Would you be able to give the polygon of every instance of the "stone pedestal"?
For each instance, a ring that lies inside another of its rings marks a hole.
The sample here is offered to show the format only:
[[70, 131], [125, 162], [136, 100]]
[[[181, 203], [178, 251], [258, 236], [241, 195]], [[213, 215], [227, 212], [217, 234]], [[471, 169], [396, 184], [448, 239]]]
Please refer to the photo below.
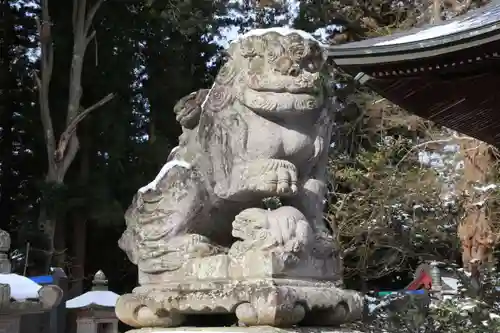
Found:
[[245, 328], [241, 327], [191, 327], [169, 328], [146, 328], [128, 331], [127, 333], [199, 333], [203, 332], [212, 333], [363, 333], [361, 332], [348, 329], [317, 327], [304, 327], [283, 329], [269, 326], [260, 326], [258, 327], [249, 327]]
[[77, 325], [77, 333], [118, 333], [118, 320], [111, 311], [92, 311], [93, 315], [84, 315], [81, 313], [78, 314]]
[[187, 316], [205, 314], [220, 315], [229, 314], [235, 315], [239, 324], [246, 326], [257, 326], [264, 325], [290, 327], [299, 323], [317, 326], [334, 326], [361, 318], [363, 309], [363, 299], [357, 292], [342, 290], [334, 282], [304, 277], [305, 271], [297, 272], [290, 272], [279, 278], [274, 272], [273, 260], [262, 256], [248, 257], [238, 260], [227, 255], [218, 255], [213, 257], [192, 259], [179, 270], [169, 276], [155, 276], [165, 282], [148, 284], [144, 283], [130, 294], [123, 295], [118, 300], [116, 306], [116, 314], [121, 321], [133, 327], [177, 327], [185, 324], [190, 325]]
[[112, 316], [108, 314], [107, 318], [102, 315], [95, 317], [79, 317], [77, 320], [77, 333], [118, 333], [118, 320]]

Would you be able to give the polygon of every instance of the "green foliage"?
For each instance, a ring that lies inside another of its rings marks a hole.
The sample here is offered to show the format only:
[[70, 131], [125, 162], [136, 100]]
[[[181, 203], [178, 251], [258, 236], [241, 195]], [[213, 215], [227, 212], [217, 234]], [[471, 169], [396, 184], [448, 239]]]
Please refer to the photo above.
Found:
[[281, 200], [277, 197], [270, 197], [262, 200], [263, 207], [266, 209], [273, 210], [274, 210], [282, 206]]
[[[344, 101], [354, 115], [343, 115], [338, 121], [340, 128], [334, 139], [335, 144], [330, 160], [331, 184], [333, 199], [328, 211], [328, 219], [336, 226], [342, 244], [346, 278], [359, 277], [364, 280], [377, 279], [391, 274], [404, 272], [421, 260], [447, 257], [452, 259], [460, 254], [455, 231], [461, 211], [460, 206], [444, 204], [442, 175], [455, 174], [455, 170], [442, 170], [422, 164], [418, 154], [431, 152], [427, 146], [418, 146], [435, 135], [440, 135], [439, 130], [419, 118], [410, 116], [403, 111], [372, 94], [357, 90], [357, 95], [351, 95]], [[456, 164], [453, 155], [448, 157], [452, 166]]]

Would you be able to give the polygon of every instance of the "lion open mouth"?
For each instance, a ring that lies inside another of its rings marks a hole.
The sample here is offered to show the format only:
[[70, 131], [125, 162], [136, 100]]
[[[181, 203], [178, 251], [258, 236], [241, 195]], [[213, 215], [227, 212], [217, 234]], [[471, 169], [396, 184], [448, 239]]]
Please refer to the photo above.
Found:
[[260, 92], [288, 93], [295, 94], [299, 94], [318, 95], [321, 91], [321, 83], [319, 73], [307, 73], [305, 72], [297, 76], [282, 75], [277, 73], [267, 74], [255, 74], [249, 75], [247, 83], [248, 88]]

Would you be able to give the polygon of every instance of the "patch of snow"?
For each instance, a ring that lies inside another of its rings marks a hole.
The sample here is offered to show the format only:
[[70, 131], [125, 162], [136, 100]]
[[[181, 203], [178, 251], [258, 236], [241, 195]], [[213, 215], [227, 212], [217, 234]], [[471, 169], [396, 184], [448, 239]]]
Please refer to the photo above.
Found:
[[11, 291], [11, 298], [17, 301], [22, 301], [28, 299], [35, 299], [39, 298], [38, 293], [42, 286], [36, 283], [27, 277], [16, 274], [0, 274], [0, 284], [9, 284]]
[[462, 268], [458, 269], [458, 271], [459, 271], [467, 277], [471, 277], [472, 275], [472, 273], [468, 271], [466, 271]]
[[470, 17], [463, 19], [427, 28], [416, 33], [375, 44], [377, 46], [400, 44], [423, 41], [457, 33], [481, 26], [483, 26], [498, 20], [498, 9], [486, 11], [474, 17]]
[[456, 204], [455, 200], [445, 200], [443, 203], [443, 207], [447, 207], [454, 206]]
[[442, 277], [442, 280], [443, 282], [454, 290], [458, 290], [459, 286], [459, 282], [458, 279], [453, 278], [449, 277]]
[[169, 154], [167, 160], [167, 162], [170, 161], [173, 156], [174, 156], [175, 152], [179, 150], [180, 148], [180, 146], [177, 146], [173, 148]]
[[371, 313], [375, 312], [375, 311], [388, 305], [391, 303], [392, 299], [388, 300], [380, 301], [378, 304], [368, 303], [368, 311]]
[[94, 306], [111, 307], [115, 307], [119, 295], [113, 292], [106, 290], [99, 290], [95, 291], [90, 291], [74, 298], [70, 300], [66, 301], [66, 308], [71, 309], [82, 308]]
[[167, 162], [162, 168], [158, 174], [153, 181], [146, 185], [140, 188], [139, 191], [140, 193], [144, 193], [150, 190], [156, 190], [158, 185], [158, 184], [165, 175], [173, 168], [177, 166], [189, 169], [190, 169], [192, 165], [185, 161], [181, 160], [174, 160]]
[[478, 187], [474, 187], [475, 190], [482, 192], [484, 192], [498, 188], [496, 184], [489, 184], [489, 185]]
[[254, 36], [261, 36], [267, 33], [271, 32], [275, 32], [283, 36], [287, 36], [291, 34], [295, 33], [299, 35], [303, 38], [313, 41], [317, 43], [321, 46], [325, 46], [311, 34], [302, 30], [295, 29], [287, 27], [272, 27], [274, 28], [257, 29], [253, 29], [239, 36], [231, 42], [234, 43], [246, 38]]
[[204, 100], [201, 105], [201, 109], [203, 109], [205, 105], [208, 100], [208, 98], [209, 98], [212, 91], [214, 87], [214, 85], [212, 85], [207, 94]]
[[327, 25], [327, 26], [316, 29], [312, 34], [314, 36], [319, 40], [324, 43], [326, 43], [328, 38], [332, 32], [337, 31], [341, 28], [340, 27], [336, 25]]
[[470, 302], [466, 302], [462, 304], [461, 303], [460, 309], [463, 310], [467, 311], [475, 309], [477, 306], [478, 305], [474, 303], [469, 301]]
[[490, 313], [489, 315], [491, 319], [497, 320], [500, 319], [500, 315], [494, 313]]
[[461, 147], [457, 144], [448, 144], [443, 147], [443, 151], [449, 153], [455, 153], [459, 152], [460, 148]]
[[444, 168], [445, 166], [444, 160], [442, 154], [441, 154], [434, 152], [430, 153], [428, 152], [422, 151], [418, 153], [419, 162], [421, 163], [421, 164], [435, 168]]

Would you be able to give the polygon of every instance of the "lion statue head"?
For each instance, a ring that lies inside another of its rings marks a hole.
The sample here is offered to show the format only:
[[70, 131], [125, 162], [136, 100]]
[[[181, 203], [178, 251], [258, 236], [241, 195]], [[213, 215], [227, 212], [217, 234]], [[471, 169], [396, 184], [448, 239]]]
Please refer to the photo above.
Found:
[[271, 114], [300, 114], [304, 112], [321, 109], [326, 99], [326, 87], [321, 73], [326, 59], [325, 54], [319, 42], [298, 31], [286, 31], [278, 29], [255, 30], [231, 43], [228, 52], [228, 60], [219, 72], [205, 102], [203, 107], [215, 112], [237, 101], [253, 111], [262, 115]]

